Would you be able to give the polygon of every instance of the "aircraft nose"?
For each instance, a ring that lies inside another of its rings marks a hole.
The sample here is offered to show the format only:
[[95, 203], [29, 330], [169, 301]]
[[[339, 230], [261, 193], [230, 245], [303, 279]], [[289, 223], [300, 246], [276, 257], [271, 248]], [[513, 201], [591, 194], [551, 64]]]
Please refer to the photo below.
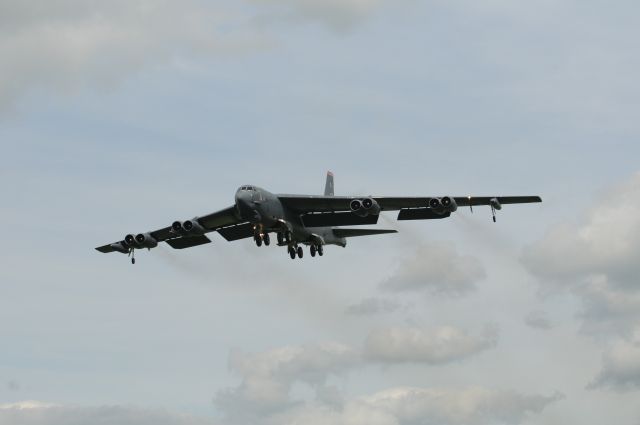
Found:
[[241, 191], [236, 194], [236, 205], [238, 209], [241, 216], [244, 217], [250, 217], [254, 208], [253, 203], [251, 200], [251, 195], [247, 192]]

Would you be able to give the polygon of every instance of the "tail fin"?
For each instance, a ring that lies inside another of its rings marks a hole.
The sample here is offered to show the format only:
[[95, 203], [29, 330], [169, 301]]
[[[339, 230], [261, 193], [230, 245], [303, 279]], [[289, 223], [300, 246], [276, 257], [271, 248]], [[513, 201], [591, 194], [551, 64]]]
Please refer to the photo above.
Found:
[[328, 171], [327, 173], [325, 189], [324, 194], [326, 196], [334, 196], [334, 177], [332, 172]]

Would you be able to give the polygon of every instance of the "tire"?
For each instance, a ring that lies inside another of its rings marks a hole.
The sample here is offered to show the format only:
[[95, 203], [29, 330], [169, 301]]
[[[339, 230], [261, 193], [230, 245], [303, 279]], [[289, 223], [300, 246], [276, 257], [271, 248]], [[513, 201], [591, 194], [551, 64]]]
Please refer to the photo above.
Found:
[[310, 248], [310, 253], [312, 257], [315, 257], [316, 253], [316, 247], [315, 245], [311, 245]]
[[278, 232], [277, 235], [277, 241], [278, 245], [282, 245], [284, 242], [284, 238], [282, 233], [280, 232]]
[[291, 258], [291, 259], [295, 259], [296, 257], [296, 252], [293, 248], [289, 248], [289, 254]]
[[263, 239], [265, 246], [269, 246], [270, 244], [270, 237], [268, 233], [265, 233], [263, 237]]
[[297, 254], [299, 258], [303, 258], [303, 250], [301, 246], [300, 245], [297, 249]]
[[321, 245], [320, 244], [317, 248], [318, 254], [319, 256], [323, 256], [323, 246]]
[[263, 241], [262, 240], [260, 237], [256, 237], [255, 241], [257, 246], [259, 247], [262, 246]]

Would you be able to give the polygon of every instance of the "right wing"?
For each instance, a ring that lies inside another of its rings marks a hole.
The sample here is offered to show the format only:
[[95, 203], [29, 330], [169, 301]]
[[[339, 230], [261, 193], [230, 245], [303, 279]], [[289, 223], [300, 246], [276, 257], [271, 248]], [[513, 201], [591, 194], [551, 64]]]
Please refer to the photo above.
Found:
[[[196, 224], [192, 231], [177, 231], [170, 226], [165, 227], [147, 233], [142, 235], [147, 235], [152, 239], [151, 244], [165, 241], [171, 246], [176, 249], [182, 249], [212, 242], [204, 234], [231, 226], [235, 226], [244, 222], [238, 217], [235, 206], [231, 206], [222, 210], [190, 220]], [[128, 253], [131, 248], [139, 248], [152, 247], [149, 245], [144, 245], [136, 242], [130, 244], [123, 240], [104, 245], [96, 248], [100, 252], [104, 253], [115, 252]]]

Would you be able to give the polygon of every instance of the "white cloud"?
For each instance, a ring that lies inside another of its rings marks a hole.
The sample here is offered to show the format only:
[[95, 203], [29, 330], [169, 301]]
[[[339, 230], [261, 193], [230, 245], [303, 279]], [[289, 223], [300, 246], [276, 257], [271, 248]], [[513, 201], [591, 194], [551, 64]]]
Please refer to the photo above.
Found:
[[539, 413], [550, 404], [563, 398], [558, 394], [549, 396], [525, 395], [510, 391], [504, 391], [475, 387], [460, 390], [444, 389], [400, 387], [386, 390], [375, 394], [350, 401], [340, 410], [331, 409], [324, 406], [310, 406], [298, 407], [278, 416], [272, 423], [286, 424], [361, 425], [474, 425], [503, 423], [516, 424], [520, 423], [530, 415]]
[[316, 389], [321, 389], [330, 375], [338, 375], [357, 364], [359, 356], [353, 349], [338, 343], [329, 342], [321, 344], [283, 347], [260, 353], [252, 354], [234, 353], [231, 359], [231, 368], [242, 376], [242, 383], [235, 388], [219, 392], [214, 403], [229, 416], [249, 420], [271, 412], [275, 412], [291, 406], [293, 402], [290, 398], [291, 387], [296, 382], [305, 383]]
[[26, 401], [12, 404], [0, 405], [0, 423], [9, 425], [83, 425], [94, 424], [117, 425], [211, 425], [215, 423], [212, 419], [195, 417], [191, 415], [173, 413], [160, 409], [146, 409], [126, 406], [108, 406], [90, 407], [68, 406], [58, 405], [33, 401]]
[[603, 388], [612, 389], [620, 391], [635, 390], [640, 390], [640, 342], [633, 343], [624, 341], [620, 341], [604, 353], [603, 358], [603, 367], [595, 379], [589, 384], [588, 389]]
[[485, 271], [478, 258], [459, 254], [451, 243], [433, 243], [416, 249], [415, 255], [403, 261], [395, 273], [381, 284], [382, 289], [396, 292], [425, 290], [433, 294], [454, 295], [460, 295], [475, 289], [475, 282], [487, 277]]
[[165, 0], [154, 1], [142, 0], [99, 2], [86, 2], [79, 0], [66, 0], [55, 2], [35, 3], [13, 0], [1, 2], [0, 49], [2, 79], [0, 86], [0, 107], [7, 106], [29, 89], [40, 87], [64, 91], [90, 85], [108, 86], [144, 67], [170, 61], [182, 55], [187, 56], [237, 48], [253, 41], [244, 34], [240, 36], [231, 31], [220, 31], [222, 23], [234, 22], [226, 9], [219, 5], [213, 6], [193, 0], [178, 3]]
[[543, 238], [526, 249], [523, 256], [523, 262], [531, 272], [542, 279], [555, 282], [572, 283], [581, 278], [596, 274], [604, 274], [618, 284], [632, 285], [636, 283], [640, 270], [640, 264], [637, 260], [637, 254], [640, 250], [640, 172], [618, 187], [610, 189], [606, 194], [598, 198], [594, 206], [589, 212], [584, 222], [579, 225], [572, 223], [563, 223], [551, 228]]
[[525, 249], [522, 258], [523, 264], [537, 277], [544, 288], [569, 288], [582, 299], [584, 308], [580, 315], [584, 320], [583, 330], [604, 335], [611, 333], [627, 333], [640, 321], [640, 287], [637, 280], [640, 275], [640, 264], [637, 254], [640, 250], [640, 172], [626, 182], [609, 190], [607, 194], [600, 197], [582, 224], [565, 223], [552, 227], [542, 239]]
[[453, 327], [442, 327], [434, 329], [426, 329], [406, 327], [391, 327], [372, 331], [366, 339], [364, 351], [366, 357], [372, 360], [386, 363], [411, 362], [433, 364], [441, 364], [460, 360], [497, 345], [498, 334], [495, 329], [487, 327], [481, 336], [472, 336], [461, 330]]

